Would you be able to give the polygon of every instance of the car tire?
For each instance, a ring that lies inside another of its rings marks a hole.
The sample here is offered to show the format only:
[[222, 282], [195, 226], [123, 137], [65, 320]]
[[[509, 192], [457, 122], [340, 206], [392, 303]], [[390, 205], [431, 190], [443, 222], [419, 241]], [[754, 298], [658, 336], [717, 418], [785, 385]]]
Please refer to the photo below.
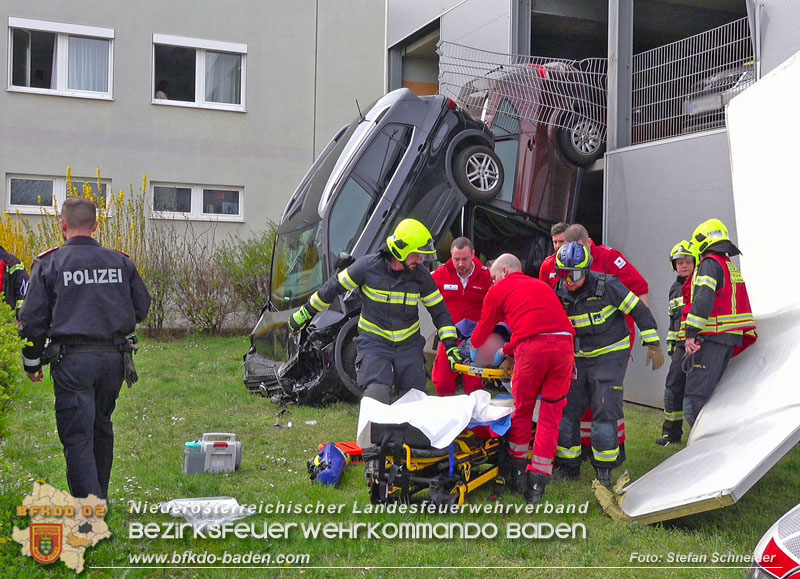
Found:
[[571, 114], [564, 119], [563, 125], [558, 131], [558, 141], [562, 154], [570, 161], [580, 167], [587, 167], [603, 156], [606, 148], [604, 137], [604, 128], [601, 123], [583, 115]]
[[355, 362], [357, 354], [357, 347], [354, 340], [358, 333], [357, 327], [359, 316], [355, 316], [346, 322], [340, 330], [335, 342], [334, 361], [338, 378], [344, 385], [355, 401], [360, 400], [363, 394], [362, 389], [357, 385], [356, 376]]
[[465, 148], [457, 153], [453, 163], [453, 174], [456, 184], [469, 200], [481, 202], [491, 200], [497, 196], [502, 188], [504, 179], [504, 170], [499, 157], [490, 147], [483, 145], [474, 145]]

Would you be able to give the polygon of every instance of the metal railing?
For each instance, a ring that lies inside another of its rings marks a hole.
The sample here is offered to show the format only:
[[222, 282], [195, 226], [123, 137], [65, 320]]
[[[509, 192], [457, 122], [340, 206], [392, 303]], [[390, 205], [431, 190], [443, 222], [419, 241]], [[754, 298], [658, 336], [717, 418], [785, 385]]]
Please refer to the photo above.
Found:
[[605, 141], [606, 127], [606, 94], [607, 60], [594, 58], [577, 61], [565, 59], [495, 53], [443, 41], [438, 44], [439, 64], [439, 93], [451, 98], [477, 118], [486, 119], [488, 114], [494, 117], [493, 128], [495, 132], [518, 133], [520, 121], [526, 120], [536, 124], [545, 124], [570, 130], [580, 126], [592, 132], [595, 138]]
[[[579, 127], [595, 138], [605, 141], [607, 116], [607, 59], [597, 58], [574, 60], [497, 53], [441, 41], [438, 46], [439, 62], [439, 92], [451, 98], [477, 118], [485, 119], [490, 115], [494, 118], [493, 129], [498, 134], [519, 132], [521, 121], [526, 120], [574, 131]], [[747, 18], [742, 18], [714, 29], [634, 56], [633, 63], [631, 127], [633, 144], [641, 143], [724, 126], [724, 108], [730, 100], [756, 80], [752, 46]]]
[[633, 56], [632, 127], [632, 144], [640, 143], [688, 133], [723, 127], [725, 122], [724, 108], [731, 98], [752, 84], [756, 79], [752, 45], [747, 18], [743, 18], [685, 39], [638, 54]]

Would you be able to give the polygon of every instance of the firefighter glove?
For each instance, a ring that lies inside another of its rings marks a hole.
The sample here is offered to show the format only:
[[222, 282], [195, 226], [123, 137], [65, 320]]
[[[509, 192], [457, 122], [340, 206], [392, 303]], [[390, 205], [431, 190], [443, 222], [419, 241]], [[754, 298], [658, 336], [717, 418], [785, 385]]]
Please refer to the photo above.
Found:
[[667, 343], [667, 355], [671, 357], [673, 354], [675, 350], [675, 341], [673, 340], [668, 340]]
[[303, 305], [290, 316], [288, 323], [290, 330], [295, 334], [299, 333], [309, 325], [314, 316], [315, 312], [307, 305]]
[[451, 370], [455, 370], [454, 369], [455, 364], [462, 364], [463, 360], [460, 350], [457, 346], [452, 346], [446, 350], [447, 356], [450, 363]]
[[651, 365], [653, 372], [657, 370], [664, 364], [665, 360], [664, 354], [659, 345], [649, 345], [648, 350], [646, 356], [645, 365]]

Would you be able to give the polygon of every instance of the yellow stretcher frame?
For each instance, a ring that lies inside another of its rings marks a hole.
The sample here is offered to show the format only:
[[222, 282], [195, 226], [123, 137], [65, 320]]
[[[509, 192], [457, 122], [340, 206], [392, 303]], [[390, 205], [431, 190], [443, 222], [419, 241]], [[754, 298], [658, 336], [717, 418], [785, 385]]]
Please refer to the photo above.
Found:
[[[488, 483], [495, 482], [495, 489], [502, 489], [504, 482], [497, 462], [503, 450], [503, 442], [501, 438], [484, 439], [481, 444], [474, 446], [467, 443], [467, 439], [472, 438], [472, 432], [456, 439], [453, 455], [455, 469], [453, 475], [446, 478], [453, 485], [449, 492], [453, 504], [463, 506], [467, 494]], [[413, 478], [411, 483], [430, 482], [433, 478], [425, 478], [433, 475], [438, 464], [449, 464], [450, 458], [449, 452], [434, 457], [420, 456], [422, 449], [415, 449], [404, 443], [402, 447], [400, 468]], [[368, 482], [372, 503], [403, 500], [403, 495], [410, 500], [418, 500], [415, 495], [425, 489], [424, 485], [411, 489], [407, 480], [406, 487], [385, 484], [383, 490], [378, 492], [379, 476], [374, 472]], [[380, 460], [384, 460], [384, 472], [390, 470], [395, 465], [395, 457], [389, 454], [382, 454]], [[376, 500], [381, 492], [386, 494]], [[431, 495], [428, 500], [436, 502]]]
[[469, 376], [477, 377], [485, 379], [508, 379], [512, 377], [513, 371], [511, 370], [507, 371], [500, 368], [490, 368], [465, 364], [455, 364], [453, 367], [454, 371]]

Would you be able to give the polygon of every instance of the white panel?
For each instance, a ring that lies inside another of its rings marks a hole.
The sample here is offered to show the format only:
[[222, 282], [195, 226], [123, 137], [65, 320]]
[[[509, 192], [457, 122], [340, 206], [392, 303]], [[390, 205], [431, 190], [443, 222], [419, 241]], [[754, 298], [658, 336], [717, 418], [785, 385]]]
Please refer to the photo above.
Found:
[[[792, 253], [788, 248], [797, 246], [796, 220], [800, 213], [800, 191], [796, 171], [798, 156], [796, 136], [800, 130], [800, 116], [797, 111], [797, 96], [800, 89], [800, 52], [741, 94], [733, 99], [727, 110], [734, 193], [740, 247], [743, 251], [741, 264], [754, 310], [761, 315], [798, 306], [800, 293], [786, 290], [800, 281], [800, 269], [786, 266]], [[786, 272], [781, 276], [775, 274], [782, 269]]]
[[745, 250], [740, 262], [751, 298], [759, 336], [758, 341], [732, 362], [692, 428], [687, 447], [627, 487], [622, 508], [627, 515], [650, 523], [731, 504], [743, 496], [800, 438], [800, 391], [797, 387], [797, 377], [800, 372], [800, 295], [796, 290], [800, 274], [791, 264], [797, 237], [795, 220], [800, 213], [796, 172], [797, 158], [793, 137], [800, 129], [800, 117], [796, 110], [796, 96], [800, 86], [800, 52], [733, 100], [727, 111], [728, 132], [733, 178], [733, 196], [737, 218], [738, 244]]

